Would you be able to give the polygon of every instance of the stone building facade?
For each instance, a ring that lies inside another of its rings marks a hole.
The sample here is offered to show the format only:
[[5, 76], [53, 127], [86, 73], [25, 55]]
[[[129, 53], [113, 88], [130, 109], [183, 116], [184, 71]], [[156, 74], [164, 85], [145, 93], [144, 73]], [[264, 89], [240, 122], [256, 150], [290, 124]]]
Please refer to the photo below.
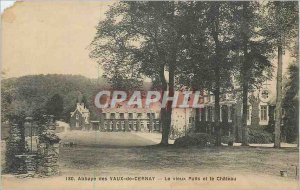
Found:
[[[119, 104], [114, 108], [108, 108], [102, 109], [98, 116], [98, 120], [90, 121], [89, 116], [90, 115], [89, 110], [85, 108], [83, 104], [77, 104], [77, 107], [75, 111], [71, 113], [70, 125], [71, 129], [107, 131], [145, 131], [152, 132], [154, 131], [161, 132], [160, 113], [160, 103], [151, 104], [149, 108], [138, 108], [134, 106], [128, 108], [125, 101], [121, 104]], [[199, 99], [200, 108], [173, 108], [171, 126], [171, 134], [172, 138], [182, 136], [192, 130], [205, 133], [213, 134], [215, 131], [215, 127], [214, 123], [215, 119], [214, 112], [214, 107], [215, 99], [213, 94], [208, 92], [203, 92]], [[229, 92], [220, 95], [220, 118], [222, 135], [226, 135], [235, 136], [238, 140], [241, 135], [242, 117], [242, 103], [241, 92], [237, 90]], [[248, 126], [268, 126], [274, 122], [274, 117], [275, 103], [274, 96], [269, 89], [264, 87], [249, 93], [248, 102], [248, 111], [247, 122]], [[192, 104], [192, 100], [190, 100], [188, 104]]]
[[[201, 132], [213, 134], [215, 131], [214, 123], [215, 119], [214, 112], [214, 97], [212, 93], [204, 93], [199, 101], [201, 105], [200, 108], [196, 109], [189, 108], [183, 109], [174, 109], [173, 114], [172, 121], [172, 125], [173, 131], [177, 131], [177, 133], [181, 133], [181, 136], [192, 129]], [[247, 125], [250, 127], [266, 127], [274, 124], [275, 98], [274, 93], [264, 86], [262, 88], [255, 91], [250, 92], [248, 98], [248, 104]], [[220, 113], [221, 133], [224, 135], [231, 135], [236, 137], [236, 139], [239, 139], [241, 135], [242, 117], [242, 100], [241, 95], [237, 92], [228, 92], [220, 96]]]
[[123, 105], [119, 104], [116, 108], [109, 108], [103, 109], [100, 115], [100, 120], [98, 130], [103, 131], [145, 131], [150, 132], [157, 131], [161, 131], [160, 118], [160, 109], [158, 104], [154, 104], [147, 108], [138, 108], [134, 106], [126, 107], [126, 103], [121, 104]]
[[77, 103], [76, 108], [74, 111], [70, 113], [70, 129], [73, 130], [81, 130], [90, 129], [91, 125], [90, 124], [90, 111], [85, 107], [84, 103]]

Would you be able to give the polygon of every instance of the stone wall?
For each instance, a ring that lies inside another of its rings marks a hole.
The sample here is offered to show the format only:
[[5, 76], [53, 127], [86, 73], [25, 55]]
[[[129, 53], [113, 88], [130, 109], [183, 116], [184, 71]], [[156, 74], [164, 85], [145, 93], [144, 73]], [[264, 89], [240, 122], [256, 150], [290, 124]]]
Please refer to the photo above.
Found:
[[33, 152], [26, 150], [26, 146], [24, 125], [20, 124], [11, 124], [9, 136], [6, 142], [5, 162], [5, 173], [22, 174], [33, 177], [37, 173], [43, 176], [48, 176], [57, 175], [59, 172], [58, 160], [59, 156], [59, 143], [60, 139], [55, 133], [55, 129], [56, 127], [53, 120], [53, 116], [45, 116], [44, 121], [45, 122], [39, 123], [39, 132], [38, 139], [39, 139], [37, 152]]

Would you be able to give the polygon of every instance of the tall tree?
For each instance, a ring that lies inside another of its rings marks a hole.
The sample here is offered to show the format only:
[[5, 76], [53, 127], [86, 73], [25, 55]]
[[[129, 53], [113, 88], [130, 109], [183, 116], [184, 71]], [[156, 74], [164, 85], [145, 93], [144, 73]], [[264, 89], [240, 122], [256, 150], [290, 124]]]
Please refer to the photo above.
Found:
[[281, 134], [282, 112], [282, 101], [283, 97], [282, 88], [282, 72], [283, 58], [284, 50], [290, 46], [295, 39], [298, 34], [298, 1], [271, 1], [273, 2], [268, 2], [266, 6], [265, 27], [264, 29], [269, 37], [270, 42], [272, 42], [274, 46], [277, 50], [277, 57], [278, 61], [277, 68], [277, 74], [276, 97], [275, 125], [275, 137], [274, 148], [280, 148]]
[[[210, 2], [209, 5], [209, 10], [207, 13], [208, 22], [210, 22], [208, 29], [214, 43], [214, 54], [213, 65], [212, 69], [214, 73], [214, 78], [210, 80], [214, 80], [215, 82], [213, 93], [215, 98], [214, 107], [214, 120], [216, 132], [216, 146], [221, 146], [221, 137], [220, 116], [220, 72], [222, 65], [222, 64], [225, 59], [224, 54], [224, 50], [222, 53], [222, 43], [220, 39], [220, 38], [224, 37], [224, 35], [222, 36], [222, 24], [222, 19], [226, 15], [222, 14], [222, 10], [220, 10], [222, 6], [223, 2]], [[223, 10], [226, 9], [223, 5]]]
[[[226, 93], [227, 89], [232, 86], [231, 75], [232, 70], [234, 69], [230, 55], [232, 37], [235, 37], [231, 34], [234, 24], [232, 17], [232, 5], [227, 2], [196, 2], [196, 17], [199, 22], [195, 22], [198, 27], [193, 34], [194, 51], [200, 52], [197, 54], [192, 54], [192, 58], [195, 58], [195, 63], [192, 68], [193, 68], [195, 82], [201, 90], [207, 90], [209, 93], [213, 91], [214, 99], [214, 119], [216, 138], [216, 145], [221, 146], [221, 129], [222, 131], [220, 120], [220, 97], [222, 93]], [[199, 53], [202, 58], [199, 61]]]
[[237, 68], [236, 77], [240, 83], [242, 94], [242, 145], [248, 145], [247, 125], [247, 121], [248, 109], [248, 97], [250, 90], [252, 90], [259, 87], [262, 82], [268, 78], [270, 78], [271, 64], [268, 59], [270, 55], [270, 45], [266, 42], [265, 37], [261, 31], [260, 26], [262, 17], [259, 13], [260, 4], [257, 2], [244, 1], [242, 2], [232, 2], [234, 10], [233, 18], [237, 21], [233, 32], [235, 36], [232, 45], [233, 54], [232, 57], [236, 62]]
[[[180, 58], [184, 59], [184, 64], [180, 65], [180, 74], [177, 75], [177, 82], [182, 85], [187, 86], [194, 90], [207, 91], [214, 94], [215, 98], [214, 106], [216, 141], [217, 146], [221, 145], [220, 107], [220, 93], [231, 85], [230, 76], [231, 69], [233, 69], [233, 65], [230, 61], [230, 43], [232, 36], [230, 32], [232, 28], [232, 11], [229, 3], [223, 2], [188, 2], [183, 5], [183, 10], [186, 22], [188, 23], [188, 29], [184, 35], [183, 54], [185, 55]], [[198, 125], [199, 115], [199, 109], [196, 109], [196, 119], [195, 123], [198, 130], [199, 124]]]
[[[107, 16], [105, 20], [100, 22], [97, 29], [97, 33], [92, 43], [91, 57], [97, 59], [99, 63], [103, 65], [106, 70], [110, 71], [123, 69], [122, 74], [132, 79], [132, 74], [144, 76], [160, 81], [162, 92], [167, 91], [170, 98], [174, 95], [175, 77], [180, 54], [179, 55], [182, 36], [181, 34], [184, 29], [185, 24], [181, 17], [180, 11], [177, 6], [181, 3], [175, 2], [119, 2], [107, 12]], [[161, 144], [168, 144], [172, 111], [171, 102], [168, 102], [166, 108], [161, 108], [162, 137]], [[168, 72], [168, 77], [167, 79], [164, 72]], [[115, 74], [112, 78], [116, 79]]]

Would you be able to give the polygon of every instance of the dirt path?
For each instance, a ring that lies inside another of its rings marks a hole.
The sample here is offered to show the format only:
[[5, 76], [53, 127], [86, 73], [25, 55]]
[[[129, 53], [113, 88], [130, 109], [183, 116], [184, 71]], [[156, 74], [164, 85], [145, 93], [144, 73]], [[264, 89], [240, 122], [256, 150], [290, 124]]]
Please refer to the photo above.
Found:
[[62, 143], [67, 142], [73, 142], [77, 145], [95, 146], [120, 147], [142, 146], [153, 145], [157, 143], [147, 138], [144, 138], [134, 134], [135, 133], [127, 132], [110, 132], [88, 131], [69, 131], [71, 132], [60, 133], [58, 134], [61, 139], [62, 139]]

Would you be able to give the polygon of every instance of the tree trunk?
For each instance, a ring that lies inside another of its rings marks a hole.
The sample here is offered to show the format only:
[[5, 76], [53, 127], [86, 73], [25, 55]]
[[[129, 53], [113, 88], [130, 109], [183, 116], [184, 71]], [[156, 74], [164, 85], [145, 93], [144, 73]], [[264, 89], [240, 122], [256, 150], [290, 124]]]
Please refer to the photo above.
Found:
[[216, 146], [221, 146], [221, 136], [220, 119], [220, 74], [219, 67], [217, 67], [216, 70], [215, 74], [216, 76], [216, 86], [214, 94], [215, 96], [215, 105], [214, 116], [215, 120], [216, 136]]
[[244, 76], [243, 84], [242, 101], [242, 146], [247, 146], [248, 144], [247, 123], [248, 101], [248, 83], [245, 79], [246, 77]]
[[[167, 118], [168, 118], [166, 108], [161, 108], [160, 113], [161, 116], [160, 119], [162, 130], [161, 128], [162, 132], [162, 136], [160, 144], [164, 145], [168, 145], [168, 141], [170, 129], [170, 125], [168, 124], [169, 122]], [[165, 92], [167, 89], [167, 85], [166, 81], [164, 77], [164, 74], [162, 74], [163, 78], [162, 83], [163, 88], [161, 89], [163, 90], [162, 93], [162, 97], [163, 97]]]
[[274, 133], [275, 133], [274, 143], [274, 147], [276, 148], [280, 148], [280, 144], [281, 140], [280, 136], [281, 134], [281, 128], [282, 110], [282, 55], [283, 53], [281, 43], [278, 47], [278, 61], [277, 76], [276, 95], [276, 108], [275, 115], [276, 113], [275, 122], [275, 129]]
[[[162, 131], [162, 138], [160, 144], [163, 145], [168, 145], [169, 134], [170, 132], [171, 124], [172, 106], [171, 108], [172, 102], [170, 105], [170, 102], [167, 102], [167, 104], [166, 108], [161, 108], [161, 113]], [[161, 70], [160, 73], [162, 81], [163, 88], [162, 97], [163, 97], [166, 90], [168, 89], [168, 96], [171, 97], [174, 95], [174, 70], [172, 66], [170, 64], [169, 71], [169, 90], [168, 87], [167, 82], [166, 82], [164, 74], [164, 66]]]
[[248, 93], [249, 89], [248, 78], [248, 61], [247, 63], [248, 56], [247, 49], [247, 45], [244, 45], [244, 51], [243, 49], [244, 57], [244, 62], [242, 66], [242, 131], [242, 146], [248, 146], [248, 140], [247, 127], [247, 123], [248, 105]]
[[213, 24], [212, 31], [212, 36], [214, 40], [215, 44], [216, 58], [214, 67], [215, 77], [215, 85], [214, 94], [215, 98], [214, 109], [214, 121], [216, 133], [216, 140], [215, 145], [217, 146], [221, 146], [221, 138], [220, 119], [220, 69], [220, 65], [222, 61], [221, 54], [221, 45], [218, 37], [219, 35], [219, 21], [220, 13], [219, 6], [220, 6], [219, 2], [217, 2], [213, 5], [213, 9], [214, 15], [212, 26]]
[[195, 111], [195, 130], [196, 132], [200, 132], [200, 108], [196, 108]]
[[171, 120], [172, 110], [168, 110], [164, 109], [164, 116], [165, 118], [163, 120], [163, 124], [162, 137], [161, 142], [160, 144], [164, 145], [168, 145], [168, 141], [170, 132], [171, 124]]
[[249, 2], [243, 2], [243, 12], [242, 25], [241, 32], [243, 44], [243, 52], [244, 58], [243, 63], [241, 68], [242, 80], [242, 129], [242, 146], [247, 146], [248, 144], [247, 124], [248, 95], [249, 85], [248, 81], [249, 83], [248, 58], [249, 60], [248, 51], [248, 44], [249, 38], [248, 40], [247, 34], [249, 27], [249, 26], [246, 20], [247, 15], [247, 11]]

